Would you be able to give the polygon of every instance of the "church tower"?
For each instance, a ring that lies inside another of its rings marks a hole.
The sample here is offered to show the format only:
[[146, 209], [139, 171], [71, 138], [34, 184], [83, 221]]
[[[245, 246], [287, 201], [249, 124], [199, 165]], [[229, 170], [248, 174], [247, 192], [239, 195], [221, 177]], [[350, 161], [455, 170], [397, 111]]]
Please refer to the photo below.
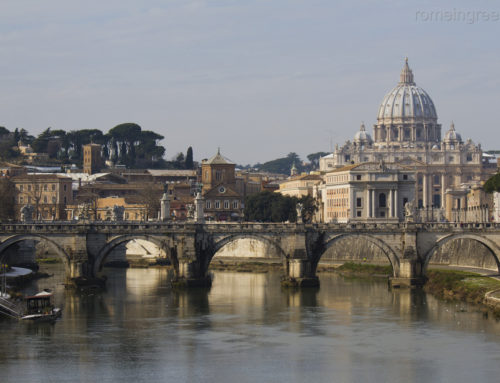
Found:
[[100, 171], [102, 166], [101, 153], [101, 145], [91, 143], [83, 146], [83, 169], [84, 173], [90, 174], [94, 174]]

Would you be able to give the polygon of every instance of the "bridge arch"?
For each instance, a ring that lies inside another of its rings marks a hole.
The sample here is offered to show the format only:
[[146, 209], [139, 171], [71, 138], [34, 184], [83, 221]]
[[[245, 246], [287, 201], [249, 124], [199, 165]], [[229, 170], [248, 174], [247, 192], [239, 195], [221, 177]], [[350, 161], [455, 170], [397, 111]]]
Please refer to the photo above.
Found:
[[99, 251], [97, 255], [94, 260], [93, 267], [93, 274], [95, 277], [102, 268], [104, 261], [107, 257], [111, 251], [121, 244], [128, 242], [132, 240], [138, 240], [138, 239], [150, 242], [156, 245], [160, 249], [166, 251], [167, 257], [171, 259], [172, 255], [166, 245], [164, 241], [157, 237], [156, 236], [146, 235], [127, 234], [114, 237], [105, 244]]
[[424, 275], [427, 271], [428, 266], [432, 258], [436, 253], [440, 249], [446, 244], [453, 241], [463, 239], [467, 239], [475, 241], [485, 246], [490, 253], [494, 259], [496, 263], [498, 271], [500, 272], [500, 247], [495, 243], [487, 238], [479, 235], [471, 234], [450, 234], [444, 236], [436, 241], [435, 245], [425, 254], [425, 260], [423, 269]]
[[373, 236], [368, 234], [352, 233], [342, 233], [329, 238], [324, 245], [324, 249], [318, 258], [317, 262], [319, 263], [321, 259], [328, 249], [332, 248], [335, 244], [337, 242], [344, 239], [353, 239], [364, 240], [380, 249], [387, 258], [391, 265], [393, 270], [393, 275], [396, 276], [398, 272], [400, 264], [399, 258], [393, 248], [382, 240]]
[[285, 252], [282, 248], [277, 242], [270, 238], [266, 236], [255, 234], [243, 233], [245, 234], [237, 234], [229, 235], [215, 242], [212, 252], [207, 260], [207, 268], [211, 261], [218, 252], [227, 245], [236, 241], [243, 239], [252, 239], [260, 242], [272, 248], [278, 254], [281, 259], [286, 259], [287, 257]]
[[0, 261], [2, 261], [5, 255], [5, 251], [11, 246], [17, 243], [27, 240], [32, 240], [38, 242], [42, 241], [47, 244], [52, 251], [62, 260], [66, 269], [69, 269], [70, 258], [66, 251], [55, 241], [45, 236], [36, 234], [22, 234], [12, 236], [6, 239], [0, 243]]

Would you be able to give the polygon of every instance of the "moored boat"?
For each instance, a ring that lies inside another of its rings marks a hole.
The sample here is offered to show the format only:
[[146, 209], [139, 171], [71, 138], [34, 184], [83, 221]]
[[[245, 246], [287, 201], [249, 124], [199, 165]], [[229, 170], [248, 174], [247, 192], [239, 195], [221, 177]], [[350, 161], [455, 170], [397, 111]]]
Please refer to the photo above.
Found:
[[43, 291], [33, 296], [29, 296], [25, 298], [26, 304], [26, 311], [20, 318], [21, 320], [32, 321], [53, 321], [60, 317], [62, 313], [62, 309], [55, 307], [52, 303], [52, 299], [53, 294], [48, 291]]

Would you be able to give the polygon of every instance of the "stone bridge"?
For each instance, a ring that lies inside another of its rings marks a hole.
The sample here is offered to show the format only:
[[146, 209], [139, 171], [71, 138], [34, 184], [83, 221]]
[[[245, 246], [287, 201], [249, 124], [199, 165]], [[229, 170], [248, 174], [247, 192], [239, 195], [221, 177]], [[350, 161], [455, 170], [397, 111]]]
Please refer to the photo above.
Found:
[[177, 282], [190, 286], [210, 283], [208, 271], [210, 263], [215, 254], [225, 246], [241, 239], [252, 239], [263, 243], [281, 257], [285, 268], [285, 279], [300, 286], [317, 285], [316, 268], [323, 254], [340, 240], [348, 238], [368, 242], [381, 250], [393, 267], [392, 285], [412, 285], [424, 283], [429, 262], [437, 251], [448, 242], [461, 239], [473, 240], [485, 246], [493, 257], [496, 268], [500, 270], [500, 225], [487, 223], [469, 224], [432, 223], [427, 224], [417, 223], [384, 224], [378, 223], [330, 224], [220, 223], [199, 224], [195, 223], [150, 222], [145, 223], [119, 222], [114, 223], [104, 222], [71, 223], [65, 222], [38, 223], [12, 223], [0, 225], [0, 261], [10, 246], [25, 240], [43, 241], [63, 260], [69, 280], [80, 277], [96, 277], [109, 253], [117, 246], [134, 239], [141, 239], [152, 242], [165, 252], [173, 265]]

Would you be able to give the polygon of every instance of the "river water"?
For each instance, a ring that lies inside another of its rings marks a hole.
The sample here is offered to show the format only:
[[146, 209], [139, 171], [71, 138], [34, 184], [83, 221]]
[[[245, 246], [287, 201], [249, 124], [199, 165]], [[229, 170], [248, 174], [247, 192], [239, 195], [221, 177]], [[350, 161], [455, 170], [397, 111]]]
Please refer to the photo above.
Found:
[[44, 287], [55, 289], [55, 302], [64, 308], [63, 317], [54, 324], [28, 324], [4, 319], [0, 320], [0, 382], [238, 382], [498, 382], [500, 374], [500, 322], [486, 317], [471, 305], [445, 303], [421, 292], [405, 290], [390, 291], [385, 281], [350, 279], [327, 273], [320, 274], [321, 288], [317, 290], [290, 292], [280, 288], [278, 273], [258, 274], [230, 272], [214, 272], [214, 283], [209, 291], [172, 292], [169, 285], [170, 275], [166, 269], [107, 269], [107, 290], [103, 293], [87, 296], [64, 290], [62, 266], [47, 266], [54, 277], [38, 281], [25, 290], [28, 294]]

